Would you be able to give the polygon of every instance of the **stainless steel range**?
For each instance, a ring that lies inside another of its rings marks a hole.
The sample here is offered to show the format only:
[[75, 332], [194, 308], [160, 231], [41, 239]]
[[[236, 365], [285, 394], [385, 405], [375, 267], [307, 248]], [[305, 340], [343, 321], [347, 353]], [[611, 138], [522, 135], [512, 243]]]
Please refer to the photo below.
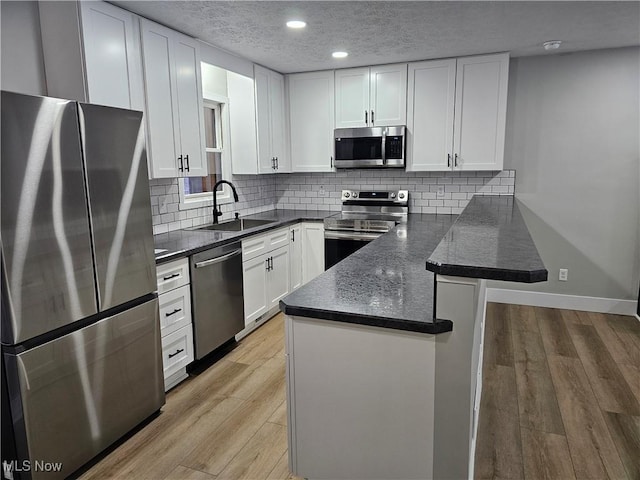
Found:
[[329, 268], [364, 246], [371, 241], [392, 229], [396, 224], [407, 221], [409, 192], [405, 190], [364, 191], [352, 190], [343, 190], [341, 195], [342, 205], [342, 211], [335, 215], [328, 217], [324, 220], [325, 238], [325, 269]]

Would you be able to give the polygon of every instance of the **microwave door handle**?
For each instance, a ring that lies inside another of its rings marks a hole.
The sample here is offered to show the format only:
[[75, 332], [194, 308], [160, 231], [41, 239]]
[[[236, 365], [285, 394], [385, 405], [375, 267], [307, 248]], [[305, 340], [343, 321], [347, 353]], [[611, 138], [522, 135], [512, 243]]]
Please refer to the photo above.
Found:
[[385, 127], [382, 132], [382, 143], [381, 150], [382, 162], [383, 166], [386, 165], [386, 137], [387, 131]]

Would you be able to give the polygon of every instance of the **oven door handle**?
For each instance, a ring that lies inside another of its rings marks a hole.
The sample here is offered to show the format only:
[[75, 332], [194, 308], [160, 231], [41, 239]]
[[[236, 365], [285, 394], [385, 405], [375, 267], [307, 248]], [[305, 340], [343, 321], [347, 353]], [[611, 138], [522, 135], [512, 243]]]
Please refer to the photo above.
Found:
[[325, 230], [324, 239], [346, 240], [365, 241], [370, 241], [374, 240], [384, 233], [373, 233], [351, 232], [347, 232], [329, 231]]

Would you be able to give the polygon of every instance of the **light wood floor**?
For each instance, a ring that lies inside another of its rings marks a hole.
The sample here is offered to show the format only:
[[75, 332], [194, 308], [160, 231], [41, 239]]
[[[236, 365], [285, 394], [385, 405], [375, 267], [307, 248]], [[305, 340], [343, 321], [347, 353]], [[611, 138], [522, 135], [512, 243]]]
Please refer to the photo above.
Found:
[[640, 322], [632, 317], [489, 303], [487, 311], [483, 374], [483, 386], [475, 464], [475, 477], [479, 479], [499, 478], [504, 479], [640, 479]]
[[[483, 388], [476, 458], [476, 478], [577, 479], [640, 478], [640, 323], [635, 318], [539, 308], [494, 304], [489, 304], [485, 340]], [[287, 465], [287, 452], [283, 315], [278, 315], [240, 342], [236, 348], [211, 366], [188, 379], [169, 393], [161, 414], [82, 475], [81, 479], [189, 479], [193, 480], [234, 479], [291, 479]]]
[[82, 475], [82, 479], [176, 479], [202, 480], [225, 479], [291, 479], [288, 469], [285, 390], [284, 327], [283, 316], [279, 314], [241, 341], [236, 348], [201, 373], [191, 377], [168, 393], [166, 403], [161, 414]]

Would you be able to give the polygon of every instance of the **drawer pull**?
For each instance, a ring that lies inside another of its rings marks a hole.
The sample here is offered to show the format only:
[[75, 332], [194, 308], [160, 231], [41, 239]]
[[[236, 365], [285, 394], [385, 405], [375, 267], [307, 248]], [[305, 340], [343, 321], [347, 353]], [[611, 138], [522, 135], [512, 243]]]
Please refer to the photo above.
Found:
[[168, 358], [171, 358], [175, 356], [184, 351], [184, 349], [178, 349], [175, 353], [171, 354], [168, 355]]
[[164, 316], [169, 317], [183, 310], [179, 308], [175, 309], [174, 310], [174, 311], [167, 313], [164, 314], [166, 315]]
[[166, 276], [164, 276], [163, 279], [165, 281], [167, 281], [180, 276], [180, 273], [176, 273]]

